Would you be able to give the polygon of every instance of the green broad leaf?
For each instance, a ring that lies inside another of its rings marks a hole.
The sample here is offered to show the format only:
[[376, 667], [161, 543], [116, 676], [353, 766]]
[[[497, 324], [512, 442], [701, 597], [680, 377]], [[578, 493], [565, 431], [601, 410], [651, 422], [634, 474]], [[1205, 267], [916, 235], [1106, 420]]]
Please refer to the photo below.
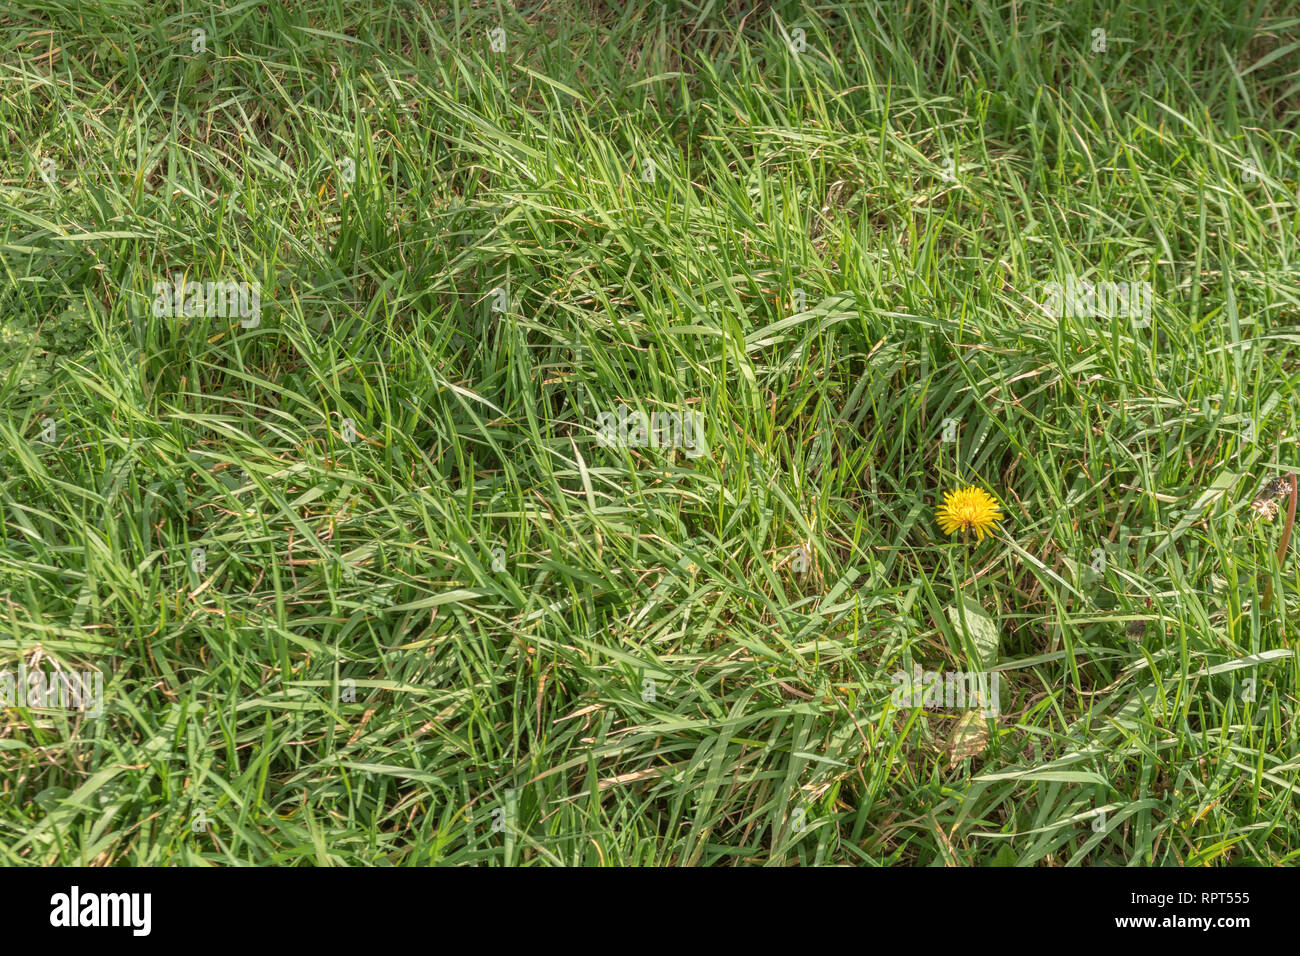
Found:
[[947, 608], [949, 619], [955, 629], [964, 636], [969, 636], [979, 655], [979, 660], [974, 663], [985, 669], [990, 669], [997, 663], [999, 639], [997, 624], [978, 604], [963, 595], [962, 608], [954, 605]]

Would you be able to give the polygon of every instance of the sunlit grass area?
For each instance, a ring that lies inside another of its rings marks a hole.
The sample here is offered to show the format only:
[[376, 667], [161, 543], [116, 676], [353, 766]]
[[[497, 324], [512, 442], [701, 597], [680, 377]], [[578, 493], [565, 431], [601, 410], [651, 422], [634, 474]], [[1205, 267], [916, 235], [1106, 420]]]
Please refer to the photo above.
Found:
[[[7, 143], [0, 202], [0, 863], [12, 865], [1281, 865], [1300, 858], [1297, 623], [1300, 560], [1290, 550], [1300, 373], [1300, 15], [1289, 2], [471, 3], [145, 4], [0, 4], [0, 124]], [[31, 700], [76, 675], [103, 693]], [[938, 520], [947, 493], [966, 489], [967, 508]]]

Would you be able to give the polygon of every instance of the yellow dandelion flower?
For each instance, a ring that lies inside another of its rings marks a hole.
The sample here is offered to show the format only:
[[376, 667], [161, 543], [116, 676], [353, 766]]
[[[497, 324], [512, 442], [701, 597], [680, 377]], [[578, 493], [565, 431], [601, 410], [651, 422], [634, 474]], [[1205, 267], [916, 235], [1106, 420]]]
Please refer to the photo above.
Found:
[[958, 530], [967, 531], [974, 530], [979, 541], [992, 530], [995, 523], [1003, 520], [997, 502], [983, 489], [971, 486], [944, 494], [944, 504], [937, 509], [937, 521], [945, 534], [951, 535]]

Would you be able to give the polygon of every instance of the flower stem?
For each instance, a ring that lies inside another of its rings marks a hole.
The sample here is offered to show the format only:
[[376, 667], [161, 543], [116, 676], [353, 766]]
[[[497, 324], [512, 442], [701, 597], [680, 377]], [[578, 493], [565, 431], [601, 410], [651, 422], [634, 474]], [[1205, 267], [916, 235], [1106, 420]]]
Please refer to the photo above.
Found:
[[[1297, 506], [1297, 477], [1293, 471], [1289, 476], [1290, 489], [1287, 519], [1281, 537], [1276, 555], [1277, 561], [1280, 569], [1288, 547], [1295, 519]], [[1271, 576], [1266, 584], [1261, 610], [1266, 611], [1270, 608], [1273, 595], [1273, 582]]]

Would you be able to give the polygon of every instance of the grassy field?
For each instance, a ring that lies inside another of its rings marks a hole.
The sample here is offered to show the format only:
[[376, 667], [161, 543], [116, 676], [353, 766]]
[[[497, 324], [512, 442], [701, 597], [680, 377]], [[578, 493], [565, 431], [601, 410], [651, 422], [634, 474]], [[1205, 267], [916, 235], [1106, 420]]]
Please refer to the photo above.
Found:
[[[1300, 13], [1287, 1], [744, 3], [163, 3], [0, 4], [0, 263], [0, 693], [0, 863], [120, 865], [1271, 865], [1300, 862], [1299, 561], [1286, 543], [1300, 399]], [[983, 488], [1002, 510], [990, 536], [943, 532], [935, 517], [945, 492]], [[916, 672], [988, 680], [996, 701], [900, 694]], [[18, 698], [22, 690], [99, 674], [98, 699]]]

